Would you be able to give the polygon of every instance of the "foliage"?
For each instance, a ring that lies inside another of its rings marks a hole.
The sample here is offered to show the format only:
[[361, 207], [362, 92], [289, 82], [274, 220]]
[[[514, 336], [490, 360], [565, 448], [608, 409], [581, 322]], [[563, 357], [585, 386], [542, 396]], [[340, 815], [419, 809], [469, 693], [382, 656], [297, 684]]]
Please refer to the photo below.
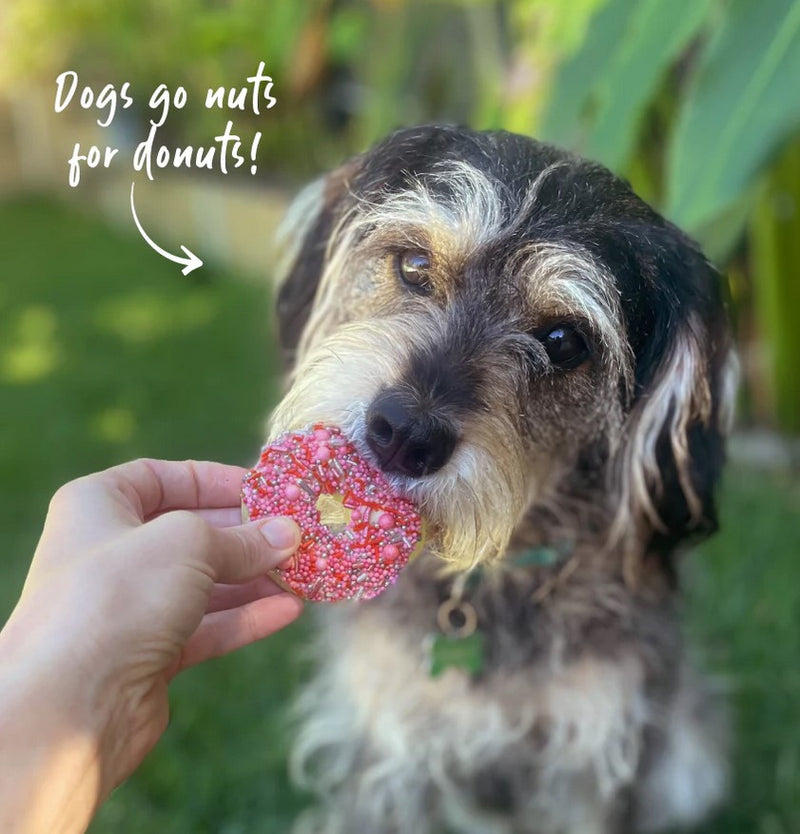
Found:
[[646, 0], [640, 3], [629, 0], [608, 0], [591, 20], [590, 27], [578, 52], [565, 61], [557, 72], [542, 125], [542, 132], [549, 140], [574, 148], [589, 157], [598, 159], [614, 170], [622, 171], [635, 152], [642, 118], [667, 69], [678, 59], [707, 17], [710, 4], [707, 0]]
[[695, 230], [700, 229], [749, 190], [791, 134], [800, 128], [800, 102], [791, 87], [790, 80], [800, 78], [800, 3], [793, 0], [763, 0], [758, 3], [738, 0], [733, 2], [703, 50], [676, 119], [675, 133], [668, 151], [667, 211], [679, 224]]
[[664, 188], [656, 197], [672, 220], [701, 237], [704, 230], [745, 196], [754, 199], [753, 186], [761, 173], [800, 125], [800, 102], [789, 92], [788, 79], [800, 75], [800, 1], [770, 0], [756, 4], [743, 0], [734, 0], [727, 4], [689, 0], [608, 0], [592, 21], [582, 48], [559, 68], [543, 123], [543, 134], [625, 173], [635, 162], [643, 122], [670, 72], [681, 77], [673, 81], [670, 124], [661, 139]]
[[[660, 140], [664, 186], [654, 196], [676, 222], [697, 234], [744, 195], [800, 122], [800, 100], [791, 92], [789, 80], [800, 75], [800, 0], [573, 0], [559, 4], [548, 0], [444, 0], [430, 4], [418, 0], [285, 3], [278, 0], [229, 0], [224, 5], [204, 0], [121, 0], [111, 5], [98, 0], [11, 0], [7, 18], [5, 57], [0, 62], [3, 76], [23, 79], [38, 74], [49, 82], [55, 72], [73, 63], [88, 83], [131, 81], [142, 95], [161, 82], [186, 85], [196, 102], [207, 87], [239, 84], [263, 59], [275, 79], [279, 106], [265, 116], [265, 157], [276, 167], [303, 170], [362, 148], [398, 124], [438, 118], [520, 130], [572, 147], [622, 173], [637, 169], [644, 124], [665, 92], [672, 111]], [[196, 105], [171, 129], [191, 135], [206, 130], [210, 116]]]
[[778, 424], [788, 430], [800, 434], [800, 374], [797, 367], [800, 354], [800, 330], [797, 326], [796, 313], [800, 308], [800, 283], [797, 279], [795, 264], [800, 263], [800, 237], [797, 230], [800, 201], [800, 142], [796, 142], [782, 156], [763, 182], [750, 224], [750, 257], [759, 278], [757, 304], [757, 314], [763, 332], [770, 334], [767, 342], [770, 352], [767, 365]]
[[[117, 0], [113, 5], [97, 0], [7, 0], [5, 39], [0, 33], [0, 84], [25, 84], [36, 78], [51, 88], [56, 73], [74, 66], [85, 82], [95, 84], [131, 82], [134, 94], [145, 95], [160, 82], [187, 87], [191, 100], [198, 101], [207, 87], [239, 84], [263, 59], [275, 81], [279, 105], [258, 124], [264, 132], [260, 155], [274, 173], [289, 171], [301, 179], [361, 149], [400, 124], [442, 120], [530, 131], [547, 96], [549, 78], [564, 53], [577, 47], [584, 37], [591, 14], [604, 0], [572, 0], [568, 4], [545, 0], [441, 0], [435, 4], [417, 0], [312, 0], [300, 4], [275, 0], [228, 0], [224, 5], [207, 0]], [[195, 105], [170, 122], [180, 141], [208, 134], [214, 115]]]

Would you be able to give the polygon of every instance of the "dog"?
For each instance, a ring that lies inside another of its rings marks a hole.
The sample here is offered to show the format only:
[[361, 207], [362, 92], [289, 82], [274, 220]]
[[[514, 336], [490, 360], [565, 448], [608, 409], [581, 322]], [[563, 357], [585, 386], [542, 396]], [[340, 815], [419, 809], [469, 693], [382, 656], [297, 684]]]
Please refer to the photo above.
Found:
[[696, 824], [722, 800], [727, 782], [724, 708], [714, 687], [694, 671], [684, 652], [679, 616], [679, 552], [716, 528], [714, 492], [721, 470], [737, 374], [718, 275], [693, 242], [604, 167], [544, 143], [514, 134], [431, 125], [401, 130], [304, 189], [287, 214], [277, 295], [278, 334], [291, 371], [287, 392], [271, 416], [270, 436], [319, 421], [340, 426], [363, 454], [420, 507], [428, 528], [424, 553], [406, 568], [395, 585], [376, 600], [319, 606], [318, 672], [298, 701], [301, 723], [290, 765], [294, 776], [321, 799], [298, 823], [298, 830], [340, 834], [620, 834]]

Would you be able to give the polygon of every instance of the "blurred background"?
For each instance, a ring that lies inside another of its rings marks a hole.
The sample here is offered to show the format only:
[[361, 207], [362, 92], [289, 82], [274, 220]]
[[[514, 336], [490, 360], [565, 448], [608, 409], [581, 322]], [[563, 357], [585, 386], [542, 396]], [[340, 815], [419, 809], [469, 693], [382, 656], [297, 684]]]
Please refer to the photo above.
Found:
[[[798, 0], [345, 0], [3, 0], [0, 14], [0, 623], [18, 594], [51, 492], [71, 477], [140, 455], [207, 458], [250, 464], [260, 447], [263, 422], [280, 386], [270, 310], [271, 237], [289, 198], [301, 184], [399, 126], [434, 120], [513, 130], [574, 148], [626, 177], [640, 194], [699, 240], [722, 273], [742, 362], [742, 384], [731, 462], [721, 495], [722, 532], [687, 559], [687, 630], [700, 660], [730, 692], [736, 734], [734, 785], [730, 804], [702, 830], [716, 834], [790, 834], [800, 831], [800, 595], [796, 570], [800, 549], [800, 8]], [[286, 709], [309, 669], [303, 653], [309, 627], [305, 618], [279, 637], [185, 674], [174, 686], [172, 725], [143, 768], [103, 809], [92, 832], [283, 832], [308, 799], [290, 787], [285, 773]], [[256, 173], [157, 170], [153, 183], [130, 171], [130, 155], [149, 129], [146, 97], [160, 83], [188, 91], [189, 104], [168, 118], [158, 140], [172, 146], [210, 145], [230, 117], [246, 141], [261, 130]], [[137, 104], [100, 129], [97, 110], [54, 111], [55, 77], [67, 68], [78, 72], [80, 88], [129, 83]], [[262, 114], [204, 109], [207, 87], [240, 87], [264, 60], [278, 105]], [[160, 245], [172, 251], [185, 244], [207, 263], [187, 278], [145, 244], [130, 221], [129, 192], [133, 179], [141, 224]], [[108, 170], [84, 168], [79, 187], [69, 188], [67, 162], [75, 143], [119, 146], [121, 156]]]

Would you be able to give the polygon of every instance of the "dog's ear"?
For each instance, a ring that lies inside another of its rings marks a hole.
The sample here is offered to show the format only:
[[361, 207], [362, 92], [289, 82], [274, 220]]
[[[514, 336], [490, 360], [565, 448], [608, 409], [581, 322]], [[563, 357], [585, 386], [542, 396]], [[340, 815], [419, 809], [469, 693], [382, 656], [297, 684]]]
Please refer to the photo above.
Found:
[[620, 499], [613, 538], [624, 540], [627, 535], [648, 543], [648, 553], [670, 554], [678, 542], [690, 536], [703, 536], [715, 531], [717, 522], [714, 495], [723, 464], [725, 439], [732, 419], [738, 365], [731, 346], [726, 316], [720, 296], [720, 277], [690, 242], [677, 232], [667, 255], [660, 260], [658, 284], [664, 289], [655, 306], [651, 329], [637, 354], [636, 371], [637, 384], [633, 403], [624, 426], [623, 440], [615, 461], [616, 494]]
[[329, 243], [340, 219], [351, 202], [350, 181], [359, 169], [359, 158], [355, 158], [304, 188], [292, 203], [277, 234], [278, 265], [276, 272], [278, 336], [287, 364], [291, 364], [314, 300], [324, 267]]

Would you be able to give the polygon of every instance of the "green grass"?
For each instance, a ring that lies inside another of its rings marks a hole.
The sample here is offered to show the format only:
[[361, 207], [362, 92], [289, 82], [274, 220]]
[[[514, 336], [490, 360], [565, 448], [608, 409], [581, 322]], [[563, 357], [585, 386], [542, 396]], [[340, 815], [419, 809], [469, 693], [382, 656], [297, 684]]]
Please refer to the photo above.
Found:
[[800, 560], [800, 481], [795, 477], [761, 474], [734, 469], [727, 474], [721, 509], [721, 532], [688, 557], [688, 616], [690, 636], [704, 654], [706, 665], [720, 674], [728, 684], [734, 709], [735, 741], [735, 781], [731, 805], [703, 831], [715, 834], [795, 834], [800, 831], [800, 588], [797, 571]]
[[[40, 199], [0, 203], [0, 414], [0, 621], [5, 619], [20, 588], [50, 495], [64, 480], [139, 455], [206, 458], [247, 464], [259, 447], [261, 423], [276, 390], [275, 349], [267, 331], [268, 310], [265, 292], [207, 268], [187, 279], [138, 239], [111, 231], [98, 221]], [[800, 555], [800, 485], [796, 480], [748, 472], [730, 473], [723, 495], [722, 533], [690, 558], [689, 632], [704, 651], [706, 664], [729, 681], [737, 724], [736, 781], [731, 805], [703, 830], [708, 834], [792, 834], [800, 830], [800, 609], [796, 565]], [[183, 674], [173, 685], [171, 727], [139, 772], [113, 795], [92, 827], [93, 834], [237, 834], [241, 832], [285, 832], [304, 799], [289, 786], [285, 772], [286, 742], [282, 717], [306, 671], [298, 659], [307, 628], [302, 621], [270, 640]]]

